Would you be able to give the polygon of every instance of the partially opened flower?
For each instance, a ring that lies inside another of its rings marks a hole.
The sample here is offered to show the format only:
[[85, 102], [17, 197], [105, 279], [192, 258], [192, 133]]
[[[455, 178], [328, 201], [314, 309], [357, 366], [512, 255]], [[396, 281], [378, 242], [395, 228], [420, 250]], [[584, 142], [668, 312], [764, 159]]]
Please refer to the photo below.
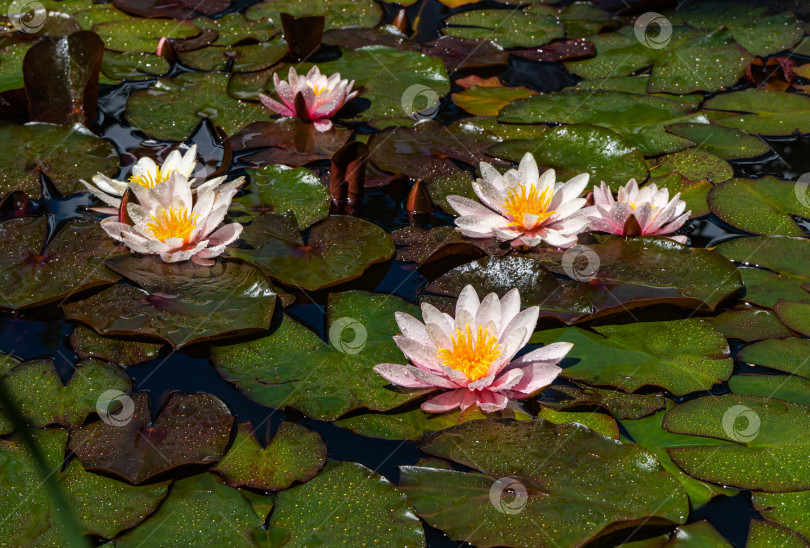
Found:
[[321, 74], [318, 66], [313, 66], [306, 76], [299, 76], [293, 67], [289, 68], [288, 81], [281, 80], [278, 75], [274, 73], [274, 85], [281, 102], [275, 100], [263, 94], [259, 95], [261, 102], [268, 108], [285, 117], [298, 117], [307, 122], [313, 122], [316, 129], [321, 132], [329, 131], [333, 125], [330, 119], [335, 114], [347, 103], [357, 96], [358, 92], [351, 90], [355, 82], [342, 79], [338, 72], [327, 77]]
[[590, 221], [591, 230], [626, 236], [653, 235], [666, 236], [680, 243], [686, 243], [686, 236], [673, 236], [672, 234], [682, 227], [692, 212], [684, 212], [686, 205], [678, 192], [670, 201], [668, 189], [664, 188], [660, 189], [653, 183], [639, 189], [636, 180], [632, 179], [618, 190], [618, 200], [614, 198], [608, 186], [603, 181], [600, 187], [594, 187], [594, 205], [585, 209], [585, 214]]
[[137, 185], [146, 188], [152, 188], [169, 179], [170, 175], [175, 172], [183, 175], [186, 179], [190, 178], [197, 164], [197, 149], [196, 144], [190, 147], [184, 155], [178, 150], [173, 150], [159, 167], [151, 158], [146, 157], [140, 158], [133, 167], [128, 182], [110, 178], [100, 172], [92, 177], [93, 185], [83, 180], [80, 181], [92, 194], [112, 208], [98, 210], [107, 213], [115, 213], [120, 206], [122, 197], [127, 189]]
[[425, 412], [444, 412], [459, 408], [463, 411], [476, 404], [484, 413], [505, 409], [510, 398], [519, 399], [528, 397], [550, 384], [561, 370], [556, 364], [565, 356], [573, 345], [565, 342], [551, 344], [514, 359], [516, 353], [526, 345], [536, 325], [539, 309], [535, 306], [521, 311], [519, 291], [513, 288], [500, 299], [493, 292], [480, 301], [473, 287], [468, 284], [458, 296], [455, 318], [440, 311], [430, 304], [422, 304], [423, 323], [407, 313], [396, 312], [396, 320], [403, 334], [393, 337], [411, 365], [380, 363], [373, 369], [393, 384], [409, 388], [444, 390], [421, 405]]
[[577, 242], [577, 235], [587, 228], [588, 220], [580, 213], [587, 200], [579, 197], [587, 184], [589, 176], [586, 172], [576, 176], [565, 183], [555, 183], [555, 170], [549, 169], [540, 174], [533, 156], [528, 152], [522, 159], [517, 170], [511, 169], [502, 175], [492, 165], [481, 162], [480, 169], [482, 176], [473, 185], [474, 191], [482, 203], [460, 196], [450, 195], [447, 199], [450, 204], [460, 215], [455, 221], [459, 231], [464, 235], [473, 238], [483, 238], [494, 237], [500, 240], [511, 241], [514, 247], [524, 246], [533, 247], [543, 242], [554, 247], [566, 249]]
[[223, 253], [227, 245], [236, 240], [243, 228], [239, 223], [222, 224], [232, 199], [245, 180], [241, 177], [226, 184], [224, 176], [203, 183], [192, 192], [190, 181], [179, 172], [173, 171], [168, 179], [150, 188], [138, 185], [131, 187], [138, 203], [127, 203], [127, 213], [133, 221], [132, 225], [118, 221], [117, 217], [109, 217], [101, 222], [102, 228], [113, 238], [123, 243], [131, 250], [138, 253], [159, 255], [163, 261], [170, 263], [191, 260], [198, 264], [209, 266], [214, 263], [211, 259]]

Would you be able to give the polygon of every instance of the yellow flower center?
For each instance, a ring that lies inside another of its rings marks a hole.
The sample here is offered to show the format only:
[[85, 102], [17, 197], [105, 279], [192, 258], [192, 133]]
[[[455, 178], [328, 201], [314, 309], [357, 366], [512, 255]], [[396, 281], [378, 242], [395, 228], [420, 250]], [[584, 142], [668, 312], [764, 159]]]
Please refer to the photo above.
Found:
[[496, 337], [491, 337], [483, 326], [479, 326], [477, 333], [474, 337], [468, 323], [465, 333], [461, 330], [456, 330], [455, 338], [451, 337], [452, 348], [443, 348], [438, 350], [437, 357], [442, 360], [443, 365], [464, 373], [470, 381], [475, 381], [485, 377], [491, 364], [501, 355], [500, 346]]
[[538, 226], [556, 212], [547, 210], [553, 197], [553, 193], [548, 186], [540, 194], [534, 185], [527, 193], [525, 186], [521, 184], [518, 190], [513, 188], [509, 190], [508, 194], [503, 206], [514, 219], [509, 226], [516, 226], [524, 228], [524, 215], [537, 215], [537, 220], [528, 227], [528, 229], [532, 229]]
[[313, 90], [316, 96], [318, 96], [323, 92], [328, 90], [328, 86], [324, 86], [322, 87], [312, 83], [308, 83]]
[[157, 215], [152, 216], [152, 222], [147, 224], [147, 227], [152, 233], [155, 238], [163, 242], [170, 238], [183, 238], [184, 245], [188, 243], [191, 233], [195, 228], [198, 215], [191, 215], [186, 208], [170, 208], [167, 210], [162, 208]]
[[151, 173], [147, 172], [141, 175], [129, 177], [129, 181], [136, 183], [148, 189], [153, 188], [159, 184], [169, 179], [170, 175], [175, 170], [170, 170], [166, 172], [162, 173], [158, 166], [154, 178]]

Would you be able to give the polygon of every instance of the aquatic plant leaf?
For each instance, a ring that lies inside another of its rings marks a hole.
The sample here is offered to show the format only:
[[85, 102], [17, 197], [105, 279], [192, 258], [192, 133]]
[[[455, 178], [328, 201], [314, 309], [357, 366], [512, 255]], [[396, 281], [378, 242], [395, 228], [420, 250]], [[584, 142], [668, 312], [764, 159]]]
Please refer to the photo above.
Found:
[[24, 87], [24, 81], [22, 69], [24, 56], [32, 44], [24, 42], [18, 42], [5, 39], [0, 42], [0, 93]]
[[86, 189], [78, 179], [90, 177], [98, 171], [110, 177], [119, 169], [119, 154], [111, 143], [94, 135], [81, 125], [67, 127], [41, 123], [26, 125], [0, 123], [0, 142], [5, 143], [4, 153], [0, 158], [0, 194], [20, 189], [31, 196], [39, 196], [41, 189], [39, 178], [40, 172], [45, 174], [62, 194], [67, 195]]
[[92, 29], [104, 42], [108, 50], [123, 52], [137, 52], [152, 53], [156, 51], [159, 40], [163, 37], [170, 39], [180, 39], [189, 38], [197, 35], [202, 31], [197, 27], [189, 22], [161, 19], [127, 18], [127, 19], [102, 22], [94, 24]]
[[745, 545], [752, 548], [778, 546], [786, 548], [807, 548], [810, 544], [807, 540], [796, 532], [789, 529], [765, 520], [751, 519], [748, 537]]
[[810, 336], [810, 304], [791, 301], [780, 300], [774, 307], [774, 312], [781, 322], [789, 328], [805, 336]]
[[227, 67], [230, 72], [249, 72], [267, 69], [282, 59], [287, 53], [287, 45], [268, 42], [250, 44], [228, 47], [212, 46], [185, 52], [180, 52], [178, 56], [181, 62], [188, 67], [202, 71], [225, 71]]
[[0, 225], [0, 283], [3, 287], [0, 297], [0, 307], [18, 309], [66, 299], [75, 294], [90, 288], [112, 284], [121, 277], [103, 265], [106, 258], [122, 254], [126, 251], [105, 235], [96, 223], [79, 220], [68, 221], [45, 246], [49, 223], [46, 217], [11, 219]]
[[767, 520], [797, 532], [807, 538], [810, 537], [810, 491], [799, 491], [787, 493], [752, 492], [752, 504]]
[[562, 545], [580, 545], [607, 533], [636, 526], [640, 523], [667, 525], [684, 522], [688, 513], [687, 497], [677, 480], [664, 470], [650, 451], [638, 445], [620, 443], [577, 424], [567, 423], [559, 426], [544, 420], [526, 421], [480, 420], [465, 423], [440, 432], [423, 449], [430, 454], [450, 459], [480, 472], [463, 472], [433, 465], [400, 467], [401, 486], [412, 500], [420, 517], [452, 538], [467, 541], [481, 547], [504, 546], [535, 546], [540, 548]]
[[286, 13], [298, 17], [320, 15], [326, 15], [324, 30], [336, 29], [346, 27], [374, 27], [379, 22], [383, 15], [382, 9], [372, 0], [310, 0], [306, 2], [300, 2], [296, 0], [266, 0], [262, 2], [251, 6], [245, 11], [245, 16], [248, 20], [259, 21], [271, 20], [278, 28], [281, 28], [281, 13]]
[[540, 331], [532, 337], [531, 342], [547, 344], [559, 341], [573, 342], [574, 346], [566, 357], [567, 361], [580, 360], [563, 369], [561, 375], [567, 378], [592, 384], [614, 386], [628, 392], [633, 392], [644, 386], [661, 387], [678, 396], [701, 390], [706, 390], [730, 377], [733, 369], [733, 361], [730, 357], [728, 344], [724, 336], [703, 319], [690, 319], [659, 322], [643, 322], [626, 325], [596, 326], [592, 328], [596, 333], [573, 327]]
[[642, 153], [626, 139], [616, 132], [604, 127], [587, 124], [571, 124], [550, 129], [532, 139], [517, 139], [505, 141], [490, 148], [489, 153], [494, 156], [518, 162], [526, 152], [531, 152], [540, 166], [554, 168], [558, 173], [558, 179], [566, 180], [580, 173], [588, 172], [594, 184], [604, 181], [614, 188], [625, 184], [630, 179], [635, 179], [640, 182], [647, 178], [647, 168]]
[[566, 37], [571, 38], [581, 38], [600, 33], [606, 30], [616, 30], [621, 24], [620, 19], [611, 13], [602, 9], [593, 3], [585, 1], [576, 1], [564, 8], [559, 10], [559, 19], [564, 24], [566, 31]]
[[704, 318], [728, 338], [734, 338], [746, 341], [753, 341], [765, 339], [783, 338], [792, 336], [791, 332], [777, 317], [772, 311], [760, 309], [744, 305], [741, 305], [730, 310], [723, 312], [716, 316]]
[[686, 548], [697, 545], [709, 548], [732, 548], [732, 546], [708, 521], [702, 520], [677, 527], [673, 533], [668, 543], [665, 544], [666, 548]]
[[455, 36], [440, 36], [438, 39], [422, 44], [421, 52], [431, 57], [437, 57], [443, 61], [448, 71], [452, 72], [464, 69], [508, 65], [508, 55], [503, 48], [488, 38], [466, 38]]
[[618, 426], [615, 419], [609, 415], [605, 413], [594, 411], [564, 411], [558, 410], [548, 407], [541, 407], [536, 417], [556, 424], [575, 423], [583, 425], [598, 433], [610, 438], [618, 440], [620, 435]]
[[693, 123], [680, 123], [666, 126], [667, 131], [696, 143], [696, 149], [705, 151], [727, 160], [751, 158], [766, 154], [771, 151], [770, 147], [757, 136], [749, 135], [743, 131], [711, 124]]
[[490, 86], [475, 86], [462, 92], [452, 94], [453, 102], [471, 114], [478, 116], [497, 116], [503, 107], [515, 100], [530, 97], [538, 93], [524, 87]]
[[705, 179], [716, 185], [731, 179], [734, 175], [733, 169], [728, 162], [708, 152], [694, 148], [690, 148], [685, 150], [664, 156], [650, 161], [650, 182], [658, 183], [659, 179], [676, 172], [691, 181], [699, 181]]
[[725, 94], [718, 95], [704, 102], [703, 109], [712, 114], [712, 123], [731, 128], [739, 129], [749, 133], [765, 135], [780, 136], [790, 135], [797, 131], [803, 133], [810, 132], [810, 98], [797, 94], [755, 89], [746, 89]]
[[213, 44], [219, 46], [230, 46], [247, 39], [253, 39], [259, 42], [263, 42], [268, 40], [279, 33], [280, 25], [276, 25], [271, 19], [259, 20], [250, 20], [240, 13], [229, 13], [216, 19], [205, 17], [194, 18], [189, 22], [202, 29], [208, 29], [216, 31], [217, 37]]
[[810, 364], [806, 358], [810, 349], [810, 339], [804, 339], [792, 337], [783, 339], [768, 339], [745, 346], [738, 351], [738, 358], [742, 361], [763, 366], [801, 376], [810, 379]]
[[242, 156], [239, 160], [259, 166], [270, 164], [283, 164], [291, 166], [301, 166], [313, 161], [331, 158], [339, 148], [345, 144], [351, 136], [352, 131], [344, 128], [334, 127], [327, 132], [318, 132], [313, 125], [296, 118], [281, 118], [276, 120], [253, 122], [231, 137], [231, 144], [234, 152], [240, 152], [252, 149], [258, 149], [255, 153]]
[[327, 217], [329, 213], [330, 201], [328, 190], [312, 172], [305, 168], [291, 169], [282, 165], [268, 165], [257, 169], [248, 171], [249, 183], [246, 188], [249, 192], [238, 197], [233, 201], [231, 215], [235, 211], [241, 211], [253, 215], [260, 215], [270, 213], [281, 213], [292, 211], [298, 223], [298, 228], [302, 230]]
[[488, 38], [504, 48], [531, 47], [543, 45], [565, 35], [565, 29], [557, 18], [557, 12], [553, 8], [538, 4], [533, 4], [523, 9], [482, 9], [466, 11], [452, 15], [445, 20], [446, 26], [440, 30], [446, 35], [468, 38]]
[[424, 530], [414, 511], [413, 506], [404, 493], [383, 476], [358, 463], [342, 462], [331, 465], [309, 482], [278, 493], [268, 527], [271, 537], [279, 536], [286, 539], [285, 546], [300, 546], [307, 542], [319, 542], [326, 546], [351, 546], [377, 542], [382, 546], [404, 546], [420, 548], [426, 547]]
[[106, 51], [102, 59], [101, 66], [102, 77], [114, 83], [124, 80], [143, 80], [162, 75], [168, 72], [170, 68], [169, 62], [163, 57], [149, 53], [131, 52], [120, 53], [111, 51]]
[[186, 20], [197, 14], [212, 16], [225, 10], [230, 6], [230, 0], [112, 0], [115, 6], [131, 14], [146, 18], [157, 17], [167, 17], [178, 20]]
[[395, 252], [391, 236], [378, 226], [362, 219], [348, 216], [330, 216], [312, 226], [306, 243], [302, 239], [294, 217], [278, 215], [257, 215], [246, 225], [241, 237], [247, 246], [228, 248], [229, 255], [249, 262], [259, 267], [272, 279], [286, 285], [313, 291], [340, 284], [360, 277], [370, 265], [388, 260]]
[[378, 362], [406, 363], [406, 359], [392, 339], [399, 330], [395, 322], [394, 311], [400, 311], [418, 315], [418, 309], [395, 296], [370, 294], [359, 291], [330, 293], [327, 308], [327, 321], [330, 344], [326, 344], [318, 335], [286, 315], [277, 330], [265, 337], [247, 342], [212, 347], [212, 360], [218, 372], [248, 397], [263, 405], [276, 408], [287, 406], [294, 407], [308, 416], [322, 420], [334, 420], [352, 409], [365, 408], [380, 411], [392, 409], [421, 396], [425, 391], [398, 391], [372, 369]]
[[[727, 394], [699, 398], [681, 404], [665, 414], [663, 426], [668, 432], [701, 436], [713, 439], [714, 444], [697, 447], [677, 447], [666, 450], [674, 462], [688, 474], [698, 479], [718, 484], [742, 488], [778, 492], [802, 490], [810, 487], [810, 464], [801, 456], [807, 452], [808, 434], [810, 427], [810, 407], [772, 398]], [[784, 473], [786, 465], [790, 465], [790, 474]]]
[[74, 351], [81, 360], [92, 358], [99, 358], [123, 367], [130, 366], [157, 358], [163, 345], [140, 341], [123, 339], [119, 337], [103, 337], [91, 329], [77, 324], [70, 335], [70, 344]]
[[227, 484], [233, 487], [248, 487], [265, 491], [279, 491], [287, 488], [295, 482], [304, 483], [315, 477], [327, 460], [327, 448], [319, 435], [295, 423], [284, 421], [280, 425], [273, 438], [267, 446], [263, 447], [257, 439], [250, 422], [239, 423], [237, 434], [230, 449], [213, 470], [223, 476]]
[[212, 473], [205, 473], [174, 481], [171, 492], [159, 509], [139, 526], [116, 539], [115, 545], [122, 548], [134, 548], [151, 544], [166, 546], [230, 546], [236, 548], [252, 548], [257, 546], [256, 536], [262, 533], [262, 521], [242, 492], [227, 486]]
[[126, 120], [134, 127], [157, 139], [175, 141], [183, 141], [188, 137], [202, 118], [208, 118], [216, 125], [221, 126], [227, 135], [234, 135], [249, 122], [267, 118], [267, 112], [259, 105], [234, 99], [227, 94], [229, 75], [222, 73], [197, 73], [187, 72], [177, 76], [158, 79], [150, 88], [136, 90], [129, 96], [125, 113]]
[[219, 461], [225, 452], [234, 419], [227, 407], [221, 400], [209, 393], [189, 394], [173, 393], [153, 423], [150, 413], [148, 393], [140, 392], [129, 397], [130, 406], [108, 415], [106, 420], [100, 420], [73, 431], [68, 448], [74, 452], [86, 469], [114, 475], [134, 484], [138, 484], [179, 466], [206, 465]]
[[729, 388], [735, 394], [743, 395], [760, 396], [779, 399], [810, 406], [810, 380], [794, 375], [772, 375], [738, 374], [731, 377], [728, 382]]

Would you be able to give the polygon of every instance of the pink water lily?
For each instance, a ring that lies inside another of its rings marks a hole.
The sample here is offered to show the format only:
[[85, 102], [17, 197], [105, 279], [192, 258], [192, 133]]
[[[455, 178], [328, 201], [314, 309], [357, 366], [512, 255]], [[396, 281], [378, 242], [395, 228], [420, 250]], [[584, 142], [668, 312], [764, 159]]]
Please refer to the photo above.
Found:
[[232, 199], [244, 181], [242, 177], [230, 182], [225, 182], [226, 177], [219, 177], [205, 182], [196, 188], [193, 194], [189, 180], [176, 170], [164, 181], [151, 188], [136, 185], [131, 187], [138, 203], [127, 203], [127, 213], [133, 221], [132, 225], [120, 221], [114, 216], [101, 221], [102, 228], [113, 238], [121, 242], [136, 253], [159, 255], [164, 262], [171, 263], [189, 260], [201, 265], [209, 266], [215, 263], [212, 259], [225, 252], [226, 246], [238, 238], [243, 228], [239, 223], [222, 224]]
[[577, 242], [577, 235], [587, 228], [588, 220], [580, 214], [587, 201], [579, 197], [587, 184], [589, 177], [587, 173], [577, 175], [564, 184], [555, 182], [555, 170], [549, 169], [540, 174], [533, 156], [528, 152], [522, 159], [517, 170], [511, 169], [502, 175], [492, 165], [481, 162], [480, 169], [482, 176], [473, 184], [473, 188], [481, 203], [461, 196], [449, 195], [447, 201], [460, 215], [455, 221], [459, 231], [465, 236], [473, 238], [494, 238], [505, 241], [511, 241], [514, 247], [534, 247], [543, 242], [557, 248], [566, 249]]
[[512, 289], [500, 299], [493, 292], [480, 301], [474, 288], [469, 284], [461, 291], [457, 302], [455, 318], [426, 303], [422, 304], [423, 323], [407, 313], [396, 312], [396, 321], [403, 334], [394, 337], [396, 343], [411, 365], [387, 363], [378, 364], [374, 369], [393, 384], [408, 388], [443, 390], [441, 394], [432, 397], [420, 406], [425, 412], [441, 413], [459, 408], [463, 411], [476, 404], [483, 412], [499, 411], [508, 406], [509, 400], [529, 397], [551, 383], [562, 370], [556, 365], [574, 345], [564, 342], [550, 344], [514, 359], [515, 355], [526, 345], [536, 326], [539, 310], [537, 305], [520, 311], [520, 296], [517, 289]]
[[325, 132], [332, 128], [333, 124], [330, 118], [334, 115], [347, 103], [357, 96], [358, 92], [351, 90], [355, 82], [342, 79], [338, 72], [327, 77], [321, 74], [318, 66], [313, 66], [306, 76], [299, 76], [293, 67], [289, 68], [288, 81], [281, 80], [277, 74], [273, 75], [275, 90], [281, 100], [281, 103], [263, 94], [259, 95], [261, 102], [268, 108], [285, 117], [298, 117], [305, 121], [314, 123], [314, 128], [321, 132]]
[[686, 205], [678, 192], [670, 201], [668, 188], [659, 188], [653, 183], [639, 189], [636, 180], [632, 179], [618, 190], [618, 198], [614, 199], [609, 187], [603, 181], [600, 187], [594, 187], [593, 197], [594, 205], [585, 209], [585, 214], [589, 220], [591, 230], [626, 236], [653, 235], [666, 236], [682, 244], [686, 243], [686, 235], [673, 236], [672, 234], [682, 227], [692, 212], [684, 212]]

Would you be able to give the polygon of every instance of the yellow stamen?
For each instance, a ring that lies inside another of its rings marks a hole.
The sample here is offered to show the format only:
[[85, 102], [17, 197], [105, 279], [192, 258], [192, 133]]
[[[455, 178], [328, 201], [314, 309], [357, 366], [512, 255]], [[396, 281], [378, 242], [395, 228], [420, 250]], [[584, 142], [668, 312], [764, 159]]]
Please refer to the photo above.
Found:
[[313, 90], [316, 96], [319, 96], [323, 92], [328, 90], [328, 86], [325, 86], [321, 87], [315, 84], [311, 83], [309, 85]]
[[152, 222], [147, 224], [147, 228], [151, 231], [154, 237], [159, 240], [164, 242], [170, 238], [182, 238], [185, 246], [188, 242], [190, 236], [196, 225], [196, 221], [199, 216], [197, 214], [191, 215], [186, 208], [170, 208], [167, 210], [162, 208], [157, 215], [152, 216]]
[[171, 174], [174, 170], [170, 170], [166, 172], [162, 173], [158, 166], [154, 177], [149, 173], [147, 172], [141, 175], [135, 176], [131, 176], [128, 181], [137, 183], [146, 188], [150, 189], [167, 180], [168, 180]]
[[[519, 191], [513, 188], [509, 190], [508, 194], [503, 206], [514, 219], [509, 226], [517, 226], [521, 228], [534, 229], [557, 211], [546, 211], [553, 197], [553, 193], [548, 186], [540, 194], [536, 187], [532, 186], [528, 193], [524, 185], [520, 184]], [[537, 221], [529, 227], [524, 227], [524, 215], [537, 215]]]
[[485, 377], [491, 364], [501, 355], [500, 346], [496, 337], [490, 336], [484, 327], [479, 325], [477, 335], [474, 336], [468, 323], [465, 333], [461, 330], [456, 330], [455, 338], [451, 337], [452, 348], [439, 349], [436, 356], [442, 360], [443, 365], [464, 373], [470, 381], [475, 381]]

